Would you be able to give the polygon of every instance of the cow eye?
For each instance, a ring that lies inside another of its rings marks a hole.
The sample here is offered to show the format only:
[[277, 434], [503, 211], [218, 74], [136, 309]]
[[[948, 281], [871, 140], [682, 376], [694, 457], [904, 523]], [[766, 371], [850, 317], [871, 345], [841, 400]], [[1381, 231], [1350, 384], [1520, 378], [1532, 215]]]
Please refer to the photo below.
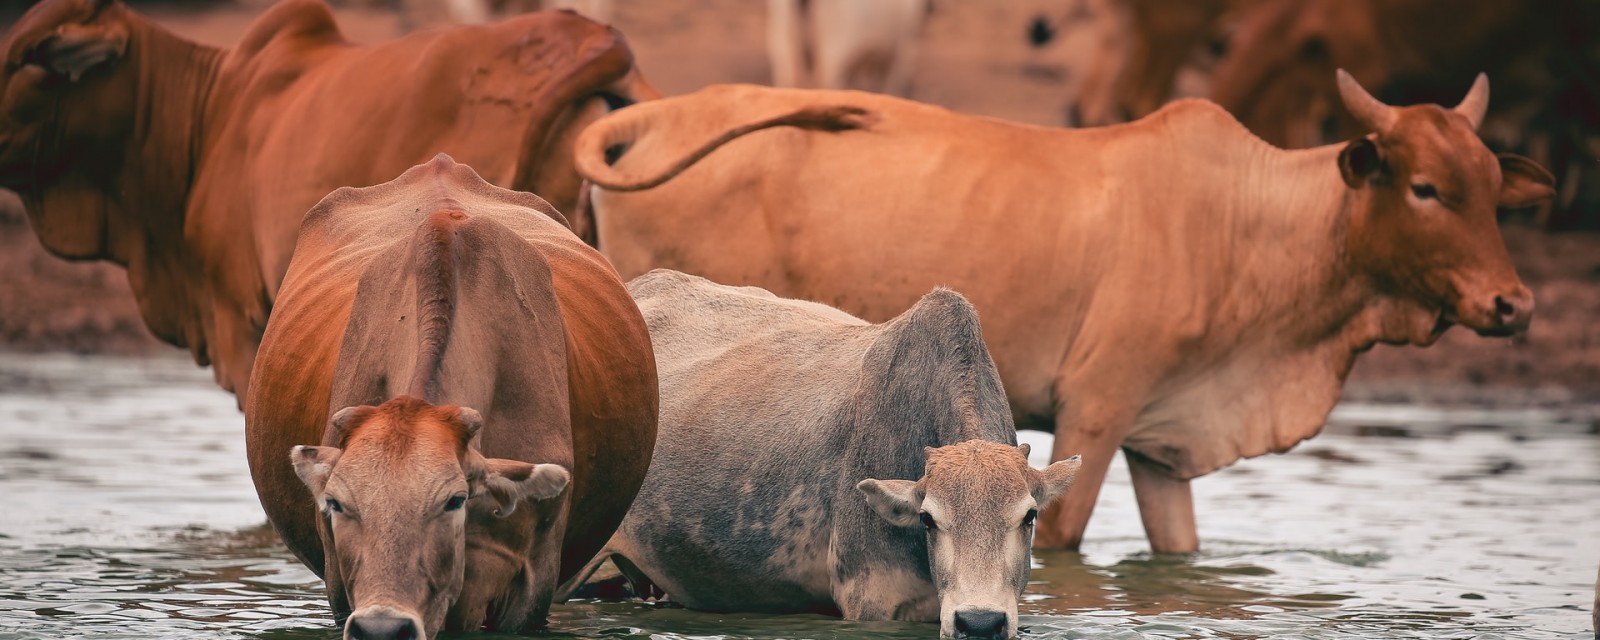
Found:
[[1437, 191], [1433, 185], [1426, 183], [1417, 183], [1410, 186], [1414, 196], [1419, 199], [1433, 199], [1437, 197]]
[[1037, 510], [1031, 508], [1025, 515], [1022, 521], [1022, 527], [1032, 527], [1035, 523], [1037, 516]]
[[921, 512], [920, 515], [921, 520], [925, 527], [930, 531], [936, 529], [936, 524], [934, 518], [927, 512]]
[[325, 498], [325, 505], [328, 511], [335, 513], [343, 513], [342, 505], [338, 500], [331, 498]]
[[448, 512], [462, 509], [468, 497], [463, 494], [457, 494], [448, 499], [444, 506], [444, 511]]

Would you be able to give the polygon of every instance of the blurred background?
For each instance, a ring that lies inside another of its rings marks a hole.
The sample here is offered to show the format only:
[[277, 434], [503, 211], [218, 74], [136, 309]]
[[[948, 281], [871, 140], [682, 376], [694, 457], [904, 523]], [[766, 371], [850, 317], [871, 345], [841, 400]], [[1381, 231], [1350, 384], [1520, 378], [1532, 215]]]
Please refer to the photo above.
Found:
[[[1478, 338], [1458, 328], [1431, 349], [1379, 347], [1359, 361], [1347, 393], [1354, 397], [1410, 397], [1423, 393], [1501, 403], [1600, 399], [1600, 212], [1600, 0], [1006, 0], [912, 0], [918, 20], [910, 28], [920, 53], [902, 94], [969, 113], [1050, 126], [1102, 126], [1145, 115], [1172, 98], [1209, 97], [1229, 108], [1258, 135], [1282, 147], [1302, 147], [1335, 142], [1361, 134], [1339, 106], [1332, 69], [1344, 67], [1376, 95], [1395, 105], [1428, 100], [1453, 106], [1481, 70], [1491, 78], [1490, 113], [1481, 133], [1492, 148], [1531, 156], [1556, 174], [1559, 195], [1549, 208], [1505, 214], [1505, 236], [1522, 276], [1535, 292], [1538, 307], [1531, 333], [1516, 343]], [[0, 350], [136, 353], [175, 351], [151, 339], [139, 318], [122, 270], [106, 264], [68, 264], [44, 254], [16, 205], [0, 209]], [[615, 25], [626, 35], [648, 80], [669, 96], [724, 82], [770, 83], [774, 77], [768, 53], [768, 3], [757, 0], [566, 0], [566, 4]], [[538, 7], [538, 0], [341, 0], [334, 5], [344, 34], [356, 42], [372, 42], [459, 19], [480, 20]], [[220, 47], [234, 43], [270, 0], [133, 0], [130, 4], [183, 36]], [[883, 88], [870, 63], [849, 80], [854, 87]], [[7, 26], [31, 3], [12, 0], [0, 6], [0, 18]]]

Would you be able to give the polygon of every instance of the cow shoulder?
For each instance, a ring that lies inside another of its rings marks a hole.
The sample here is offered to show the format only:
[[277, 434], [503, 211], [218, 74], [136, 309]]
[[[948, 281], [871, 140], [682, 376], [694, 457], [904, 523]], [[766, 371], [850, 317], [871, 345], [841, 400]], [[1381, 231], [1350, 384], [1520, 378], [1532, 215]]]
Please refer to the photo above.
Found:
[[1159, 130], [1212, 139], [1245, 141], [1268, 145], [1247, 128], [1232, 114], [1214, 101], [1196, 98], [1185, 98], [1172, 101], [1138, 122], [1148, 124]]
[[863, 360], [863, 384], [855, 402], [858, 416], [889, 433], [909, 434], [908, 428], [928, 431], [911, 438], [912, 442], [897, 443], [920, 457], [922, 446], [940, 446], [941, 440], [963, 434], [973, 437], [991, 436], [1005, 440], [1011, 439], [1010, 413], [995, 365], [984, 343], [977, 312], [964, 296], [942, 287], [925, 295], [910, 309], [885, 324]]

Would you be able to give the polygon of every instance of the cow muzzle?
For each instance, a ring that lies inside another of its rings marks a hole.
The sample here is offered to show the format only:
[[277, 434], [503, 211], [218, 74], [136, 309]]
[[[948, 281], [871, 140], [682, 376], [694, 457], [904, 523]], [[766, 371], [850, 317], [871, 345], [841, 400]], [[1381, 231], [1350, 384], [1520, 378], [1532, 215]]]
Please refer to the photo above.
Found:
[[1498, 337], [1507, 337], [1527, 332], [1533, 315], [1534, 303], [1532, 293], [1525, 287], [1519, 286], [1511, 292], [1485, 297], [1477, 302], [1475, 311], [1469, 318], [1465, 313], [1460, 320], [1481, 336]]
[[425, 637], [423, 624], [418, 617], [388, 606], [371, 606], [354, 612], [347, 621], [345, 631], [345, 640], [419, 640]]
[[989, 640], [1004, 640], [1012, 636], [1008, 623], [1008, 614], [1003, 611], [973, 608], [957, 610], [954, 617], [955, 638], [962, 639], [967, 638]]

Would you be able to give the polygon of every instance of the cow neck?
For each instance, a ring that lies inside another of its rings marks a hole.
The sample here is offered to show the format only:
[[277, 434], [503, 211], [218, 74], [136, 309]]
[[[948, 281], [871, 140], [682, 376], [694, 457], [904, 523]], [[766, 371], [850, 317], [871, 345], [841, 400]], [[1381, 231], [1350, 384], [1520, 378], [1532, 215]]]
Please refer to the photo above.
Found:
[[[1351, 220], [1369, 205], [1362, 193], [1348, 189], [1340, 177], [1336, 159], [1342, 145], [1331, 145], [1312, 149], [1289, 151], [1275, 149], [1263, 157], [1244, 183], [1231, 185], [1233, 224], [1225, 226], [1233, 238], [1251, 237], [1251, 247], [1226, 252], [1227, 273], [1237, 274], [1227, 294], [1239, 297], [1232, 303], [1238, 308], [1252, 307], [1265, 311], [1268, 322], [1282, 330], [1261, 333], [1281, 336], [1294, 347], [1327, 346], [1336, 343], [1341, 356], [1353, 359], [1355, 353], [1369, 348], [1376, 342], [1404, 342], [1411, 338], [1406, 329], [1421, 308], [1382, 292], [1368, 273], [1353, 262], [1349, 248]], [[1340, 369], [1350, 366], [1347, 358]]]

